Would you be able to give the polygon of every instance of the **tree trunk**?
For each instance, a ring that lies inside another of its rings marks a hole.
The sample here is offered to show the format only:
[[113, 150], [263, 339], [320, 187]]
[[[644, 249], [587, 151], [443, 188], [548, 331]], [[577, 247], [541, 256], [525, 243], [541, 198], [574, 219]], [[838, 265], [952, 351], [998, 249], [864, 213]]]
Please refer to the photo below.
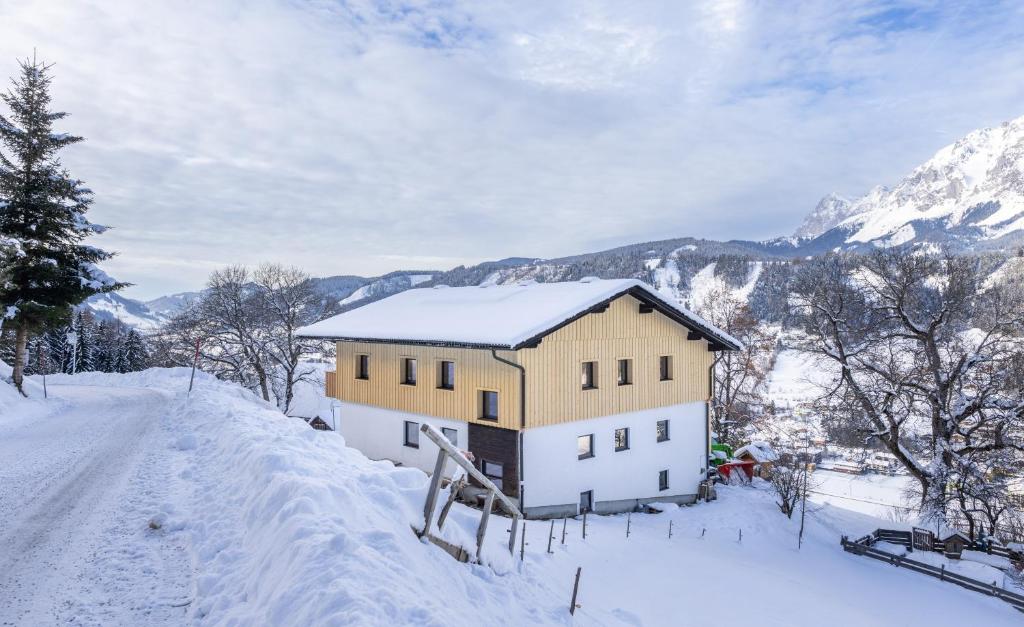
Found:
[[16, 328], [16, 346], [12, 377], [14, 385], [23, 396], [27, 396], [23, 388], [24, 370], [27, 354], [28, 327], [23, 323]]

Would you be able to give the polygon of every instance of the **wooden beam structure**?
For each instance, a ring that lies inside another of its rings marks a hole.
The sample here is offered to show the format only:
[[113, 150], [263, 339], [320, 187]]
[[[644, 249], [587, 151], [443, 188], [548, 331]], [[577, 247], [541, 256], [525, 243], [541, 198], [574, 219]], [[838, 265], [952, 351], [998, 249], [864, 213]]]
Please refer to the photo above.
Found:
[[424, 423], [420, 428], [421, 432], [439, 447], [439, 450], [424, 507], [424, 528], [417, 533], [422, 537], [426, 536], [430, 539], [434, 539], [430, 533], [433, 517], [441, 487], [441, 482], [445, 463], [449, 457], [469, 475], [487, 490], [484, 508], [477, 534], [476, 561], [480, 562], [483, 542], [493, 503], [496, 499], [501, 506], [512, 518], [509, 545], [510, 554], [514, 554], [514, 549], [519, 523], [523, 516], [518, 507], [488, 478], [469, 461], [459, 450], [455, 448], [443, 434], [430, 424]]

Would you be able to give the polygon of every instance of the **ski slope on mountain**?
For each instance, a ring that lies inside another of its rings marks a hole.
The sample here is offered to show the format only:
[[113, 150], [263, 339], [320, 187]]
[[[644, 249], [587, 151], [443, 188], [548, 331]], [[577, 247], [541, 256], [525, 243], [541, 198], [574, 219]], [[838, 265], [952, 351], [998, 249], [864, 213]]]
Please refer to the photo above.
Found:
[[[567, 520], [565, 544], [561, 539], [561, 522], [527, 521], [523, 562], [506, 551], [508, 519], [491, 519], [482, 565], [460, 564], [435, 546], [419, 541], [411, 529], [421, 521], [427, 478], [421, 471], [368, 460], [335, 433], [315, 431], [237, 387], [200, 374], [191, 397], [186, 397], [189, 371], [175, 368], [123, 375], [89, 374], [49, 377], [50, 401], [23, 401], [0, 393], [0, 463], [0, 510], [10, 522], [1, 534], [5, 568], [0, 576], [0, 619], [26, 624], [149, 625], [452, 625], [457, 624], [704, 625], [755, 617], [767, 625], [888, 625], [932, 627], [939, 624], [1019, 625], [1021, 615], [999, 601], [841, 551], [837, 539], [882, 525], [881, 520], [826, 506], [810, 513], [804, 546], [796, 549], [798, 522], [781, 516], [763, 485], [723, 488], [719, 501], [690, 507], [666, 506], [663, 513], [588, 518], [585, 540], [581, 520]], [[457, 504], [441, 536], [471, 547], [480, 513]], [[578, 612], [570, 618], [568, 604], [576, 568], [582, 567]], [[21, 412], [27, 406], [48, 411], [43, 416]], [[556, 532], [548, 554], [548, 532]]]

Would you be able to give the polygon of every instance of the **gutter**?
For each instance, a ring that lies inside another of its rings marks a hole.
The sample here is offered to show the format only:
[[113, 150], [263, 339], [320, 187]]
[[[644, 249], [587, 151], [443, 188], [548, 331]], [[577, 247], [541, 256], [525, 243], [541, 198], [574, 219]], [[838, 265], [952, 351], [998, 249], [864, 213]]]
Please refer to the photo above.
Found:
[[526, 371], [524, 366], [499, 356], [496, 349], [490, 348], [492, 358], [499, 362], [517, 369], [520, 373], [520, 427], [516, 443], [517, 449], [516, 454], [518, 461], [519, 502], [520, 510], [525, 511], [524, 486], [523, 479], [524, 475], [523, 464], [523, 431], [526, 425]]

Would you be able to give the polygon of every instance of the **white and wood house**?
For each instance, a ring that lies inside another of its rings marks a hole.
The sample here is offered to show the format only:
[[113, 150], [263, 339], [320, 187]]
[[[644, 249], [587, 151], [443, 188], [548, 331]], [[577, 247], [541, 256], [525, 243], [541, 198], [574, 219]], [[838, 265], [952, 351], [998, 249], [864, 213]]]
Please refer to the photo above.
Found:
[[438, 448], [418, 434], [420, 424], [427, 421], [443, 431], [456, 446], [472, 453], [479, 468], [532, 517], [573, 515], [584, 509], [604, 513], [630, 510], [641, 504], [658, 501], [692, 502], [708, 468], [712, 351], [737, 349], [740, 343], [639, 281], [586, 279], [576, 282], [412, 289], [306, 327], [301, 335], [337, 341], [337, 371], [328, 374], [327, 394], [341, 402], [338, 429], [349, 444], [369, 456], [432, 471]]

